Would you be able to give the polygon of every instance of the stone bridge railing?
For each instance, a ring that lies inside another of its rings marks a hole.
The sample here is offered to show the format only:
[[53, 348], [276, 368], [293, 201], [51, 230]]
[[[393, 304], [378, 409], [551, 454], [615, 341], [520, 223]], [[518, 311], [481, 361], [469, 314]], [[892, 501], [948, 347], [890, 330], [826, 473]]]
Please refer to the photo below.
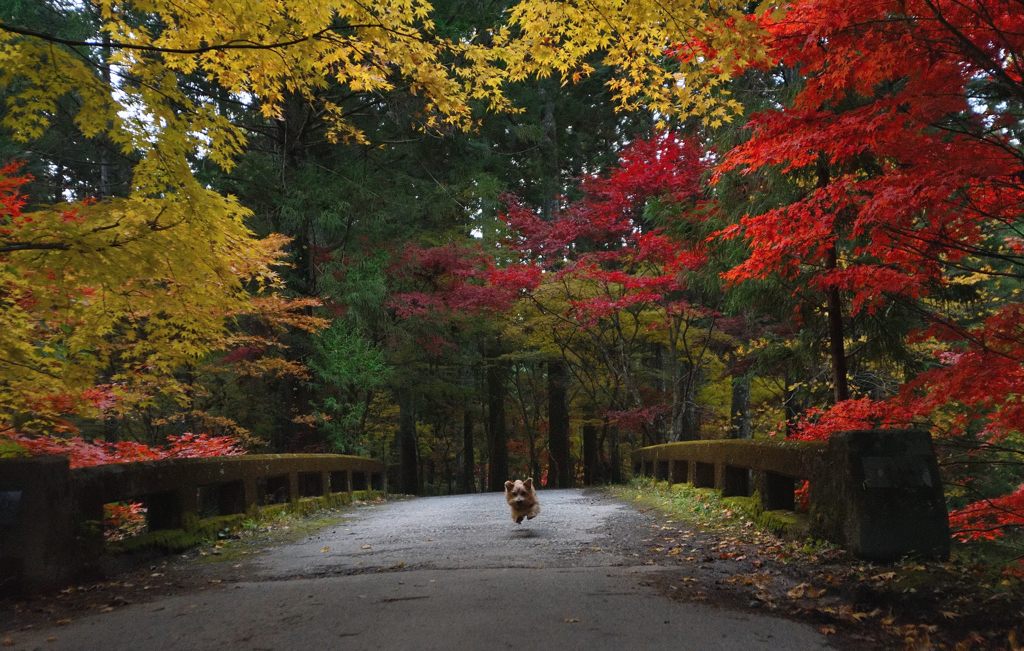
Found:
[[725, 496], [750, 496], [756, 493], [760, 497], [763, 510], [794, 510], [796, 480], [809, 479], [822, 471], [828, 443], [819, 442], [780, 440], [717, 440], [673, 443], [643, 448], [633, 453], [634, 473], [640, 475], [651, 476], [673, 483], [689, 483], [698, 488], [716, 488]]
[[73, 580], [103, 552], [103, 505], [114, 502], [141, 501], [147, 508], [147, 526], [150, 531], [188, 529], [205, 519], [255, 512], [255, 507], [293, 502], [303, 498], [366, 490], [387, 491], [385, 465], [372, 459], [341, 455], [246, 455], [226, 457], [175, 459], [70, 469], [67, 457], [0, 459], [0, 594], [51, 587]]
[[908, 554], [934, 558], [948, 557], [950, 540], [948, 518], [937, 462], [928, 432], [913, 429], [839, 432], [827, 442], [808, 442], [785, 440], [728, 440], [681, 442], [643, 448], [632, 453], [635, 473], [674, 483], [689, 483], [696, 487], [719, 489], [723, 496], [757, 496], [764, 511], [794, 510], [797, 481], [809, 480], [810, 535], [843, 545], [860, 558], [882, 561], [894, 560]]

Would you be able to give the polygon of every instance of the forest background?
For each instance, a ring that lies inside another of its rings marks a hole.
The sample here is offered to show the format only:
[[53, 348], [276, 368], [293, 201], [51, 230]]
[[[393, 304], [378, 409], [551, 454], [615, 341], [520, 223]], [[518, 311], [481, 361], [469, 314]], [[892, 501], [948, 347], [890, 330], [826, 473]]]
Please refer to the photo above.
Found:
[[360, 453], [386, 460], [401, 491], [423, 494], [499, 489], [509, 476], [533, 476], [549, 487], [624, 480], [629, 450], [666, 441], [777, 436], [820, 439], [844, 429], [926, 427], [937, 440], [956, 532], [961, 539], [1017, 536], [1024, 521], [1024, 306], [1020, 296], [1024, 241], [1024, 5], [1015, 0], [798, 0], [788, 3], [462, 1], [296, 2], [7, 0], [0, 10], [0, 436], [0, 454], [71, 453], [73, 465], [244, 451]]

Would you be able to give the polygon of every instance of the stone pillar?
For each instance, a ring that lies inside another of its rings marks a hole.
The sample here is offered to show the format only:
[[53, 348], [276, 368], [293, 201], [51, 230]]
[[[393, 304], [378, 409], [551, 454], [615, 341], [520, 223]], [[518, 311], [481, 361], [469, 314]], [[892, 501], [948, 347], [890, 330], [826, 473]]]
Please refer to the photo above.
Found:
[[940, 559], [948, 558], [950, 546], [948, 516], [936, 458], [929, 433], [921, 430], [868, 430], [836, 433], [830, 438], [824, 465], [811, 480], [811, 517], [813, 534], [843, 545], [859, 558], [881, 562], [897, 560], [908, 554]]
[[727, 489], [726, 484], [726, 479], [725, 464], [717, 462], [714, 465], [714, 488], [724, 495]]
[[243, 481], [244, 490], [245, 508], [246, 512], [250, 511], [254, 506], [258, 506], [258, 483], [255, 476], [248, 476]]
[[[88, 514], [79, 509], [72, 488], [68, 457], [38, 457], [28, 458], [0, 459], [0, 596], [58, 588], [74, 580], [102, 548], [102, 503], [88, 503]], [[94, 520], [83, 527], [80, 519], [84, 514]]]

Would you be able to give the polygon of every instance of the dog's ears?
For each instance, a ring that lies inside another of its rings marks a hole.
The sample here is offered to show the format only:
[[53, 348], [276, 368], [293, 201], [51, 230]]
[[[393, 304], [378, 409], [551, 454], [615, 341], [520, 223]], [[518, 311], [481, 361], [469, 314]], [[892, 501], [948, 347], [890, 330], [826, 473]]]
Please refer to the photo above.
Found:
[[515, 484], [511, 481], [506, 481], [505, 484], [505, 488], [506, 492], [508, 492], [512, 490]]
[[528, 479], [524, 481], [524, 485], [528, 488], [532, 488], [533, 484], [533, 480], [532, 478], [528, 478]]

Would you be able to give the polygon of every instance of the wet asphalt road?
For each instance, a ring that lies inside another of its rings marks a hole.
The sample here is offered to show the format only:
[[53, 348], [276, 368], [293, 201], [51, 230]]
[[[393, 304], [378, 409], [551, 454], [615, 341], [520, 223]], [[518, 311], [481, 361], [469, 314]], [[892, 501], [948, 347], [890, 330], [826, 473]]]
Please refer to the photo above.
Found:
[[344, 523], [298, 543], [274, 549], [260, 556], [250, 580], [195, 594], [171, 596], [74, 621], [67, 626], [18, 633], [14, 649], [180, 650], [401, 649], [531, 649], [814, 650], [828, 649], [825, 637], [809, 626], [758, 614], [727, 612], [708, 606], [670, 602], [646, 586], [645, 576], [659, 568], [642, 564], [636, 553], [638, 527], [650, 527], [651, 518], [601, 494], [566, 490], [541, 492], [542, 511], [536, 519], [515, 525], [500, 494], [421, 498], [357, 509]]

